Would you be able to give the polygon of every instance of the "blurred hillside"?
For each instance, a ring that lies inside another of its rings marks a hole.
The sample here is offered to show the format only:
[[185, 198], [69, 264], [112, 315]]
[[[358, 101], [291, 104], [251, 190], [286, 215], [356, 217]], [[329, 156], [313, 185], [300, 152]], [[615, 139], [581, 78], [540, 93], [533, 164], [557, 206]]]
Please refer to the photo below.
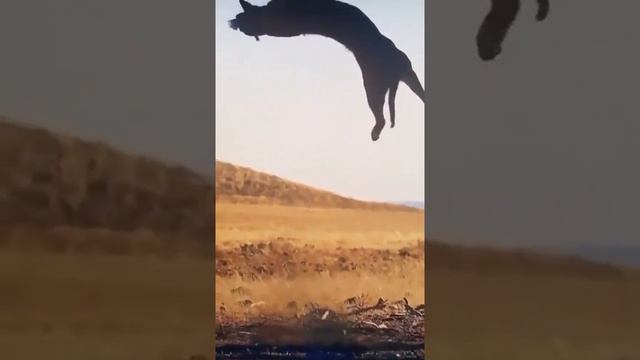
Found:
[[147, 230], [159, 233], [179, 234], [188, 238], [210, 239], [213, 229], [213, 209], [211, 203], [213, 199], [213, 185], [204, 177], [180, 166], [170, 166], [148, 158], [128, 155], [102, 143], [85, 141], [55, 134], [43, 129], [20, 125], [5, 117], [0, 117], [0, 223], [3, 227], [14, 226], [29, 228], [71, 227], [78, 229], [108, 229], [114, 231]]
[[221, 161], [216, 161], [215, 177], [216, 181], [216, 201], [231, 203], [272, 204], [309, 207], [384, 210], [419, 211], [408, 206], [384, 203], [361, 201], [314, 188], [309, 186], [286, 180], [279, 177]]

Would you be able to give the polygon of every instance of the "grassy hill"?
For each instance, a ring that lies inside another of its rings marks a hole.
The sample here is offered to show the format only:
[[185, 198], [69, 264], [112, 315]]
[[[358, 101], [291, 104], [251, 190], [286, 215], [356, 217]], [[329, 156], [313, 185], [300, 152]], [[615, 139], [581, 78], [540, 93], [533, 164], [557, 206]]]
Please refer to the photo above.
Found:
[[62, 136], [43, 129], [22, 125], [4, 117], [0, 117], [0, 208], [1, 230], [13, 234], [2, 238], [5, 243], [13, 237], [29, 238], [40, 237], [36, 234], [21, 236], [16, 235], [16, 227], [31, 232], [41, 229], [67, 233], [100, 229], [115, 232], [149, 231], [159, 234], [170, 234], [175, 238], [194, 240], [203, 244], [209, 243], [213, 232], [213, 209], [211, 204], [214, 190], [210, 180], [183, 167], [166, 165], [156, 160], [126, 154], [102, 143], [85, 141], [66, 136]]
[[279, 177], [221, 161], [216, 161], [216, 201], [232, 203], [273, 204], [310, 207], [385, 210], [419, 211], [408, 206], [384, 203], [361, 201], [314, 188], [309, 186], [283, 179]]

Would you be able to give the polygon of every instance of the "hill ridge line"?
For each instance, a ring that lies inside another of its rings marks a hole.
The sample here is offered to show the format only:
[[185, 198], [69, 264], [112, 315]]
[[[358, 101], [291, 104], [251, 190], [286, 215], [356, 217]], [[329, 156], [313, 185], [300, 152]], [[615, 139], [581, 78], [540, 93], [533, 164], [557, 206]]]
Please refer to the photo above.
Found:
[[249, 203], [264, 204], [271, 203], [275, 205], [303, 206], [327, 208], [339, 208], [408, 211], [421, 211], [418, 209], [400, 204], [360, 200], [339, 194], [313, 186], [245, 166], [233, 164], [222, 160], [216, 160], [216, 201], [231, 203]]

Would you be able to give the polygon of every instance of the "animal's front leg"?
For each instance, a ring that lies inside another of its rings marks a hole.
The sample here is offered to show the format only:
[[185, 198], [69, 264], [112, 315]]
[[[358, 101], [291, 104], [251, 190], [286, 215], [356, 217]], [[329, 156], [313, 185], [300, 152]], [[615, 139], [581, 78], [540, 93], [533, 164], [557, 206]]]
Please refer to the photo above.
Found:
[[385, 125], [385, 120], [383, 111], [384, 107], [384, 100], [385, 96], [386, 88], [376, 83], [369, 83], [365, 82], [365, 87], [368, 103], [371, 110], [375, 118], [376, 123], [373, 128], [371, 133], [371, 137], [373, 141], [377, 141], [379, 138], [381, 132]]

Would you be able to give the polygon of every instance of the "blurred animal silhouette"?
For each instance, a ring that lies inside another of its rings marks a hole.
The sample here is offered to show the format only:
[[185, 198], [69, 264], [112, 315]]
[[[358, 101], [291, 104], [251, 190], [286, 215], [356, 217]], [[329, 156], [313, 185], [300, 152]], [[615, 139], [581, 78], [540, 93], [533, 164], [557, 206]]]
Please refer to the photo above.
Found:
[[389, 108], [391, 127], [395, 127], [395, 99], [398, 86], [400, 81], [404, 82], [419, 98], [425, 101], [425, 92], [411, 65], [409, 58], [395, 46], [393, 42], [382, 34], [371, 20], [357, 7], [335, 0], [273, 0], [264, 6], [255, 6], [244, 0], [240, 0], [243, 11], [228, 23], [232, 28], [258, 40], [260, 36], [291, 37], [310, 34], [321, 35], [336, 40], [353, 53], [361, 70], [368, 104], [375, 118], [375, 124], [371, 132], [371, 140], [376, 141], [385, 125], [384, 110], [385, 96], [388, 91]]
[[[502, 44], [518, 13], [520, 8], [520, 0], [491, 0], [491, 8], [480, 27], [476, 39], [479, 57], [484, 61], [494, 60], [502, 51]], [[547, 18], [549, 11], [549, 0], [537, 0], [538, 4], [538, 10], [536, 16], [536, 21], [541, 21]]]

